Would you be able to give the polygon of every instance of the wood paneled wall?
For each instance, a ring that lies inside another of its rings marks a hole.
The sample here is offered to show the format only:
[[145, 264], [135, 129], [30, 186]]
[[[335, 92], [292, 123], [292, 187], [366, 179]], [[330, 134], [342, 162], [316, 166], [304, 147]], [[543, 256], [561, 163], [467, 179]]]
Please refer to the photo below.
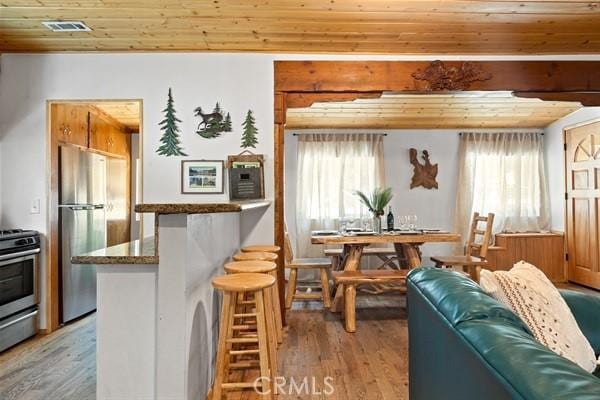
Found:
[[507, 234], [495, 234], [495, 246], [488, 248], [488, 260], [490, 264], [488, 269], [493, 270], [509, 270], [516, 263], [522, 260], [531, 263], [544, 272], [549, 279], [554, 282], [565, 282], [568, 280], [565, 260], [565, 246], [564, 235], [560, 233], [529, 233]]

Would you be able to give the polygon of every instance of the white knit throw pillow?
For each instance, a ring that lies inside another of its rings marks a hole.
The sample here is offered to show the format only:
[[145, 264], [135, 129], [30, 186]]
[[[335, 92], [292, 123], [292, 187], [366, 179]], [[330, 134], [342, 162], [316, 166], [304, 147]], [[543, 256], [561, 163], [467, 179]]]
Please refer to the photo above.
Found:
[[538, 341], [559, 355], [571, 360], [589, 372], [593, 372], [598, 364], [593, 349], [581, 331], [571, 311], [557, 289], [539, 269], [528, 263], [520, 261], [509, 271], [494, 271], [482, 270], [480, 276], [480, 285], [484, 291], [505, 305], [518, 315], [529, 328]]

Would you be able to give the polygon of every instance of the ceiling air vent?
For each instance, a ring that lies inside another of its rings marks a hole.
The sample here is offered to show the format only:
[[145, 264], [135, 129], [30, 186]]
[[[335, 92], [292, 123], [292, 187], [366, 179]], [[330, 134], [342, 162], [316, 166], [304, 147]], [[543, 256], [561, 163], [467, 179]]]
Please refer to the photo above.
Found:
[[80, 21], [45, 21], [41, 23], [47, 28], [54, 32], [78, 32], [91, 31], [91, 29], [84, 23]]

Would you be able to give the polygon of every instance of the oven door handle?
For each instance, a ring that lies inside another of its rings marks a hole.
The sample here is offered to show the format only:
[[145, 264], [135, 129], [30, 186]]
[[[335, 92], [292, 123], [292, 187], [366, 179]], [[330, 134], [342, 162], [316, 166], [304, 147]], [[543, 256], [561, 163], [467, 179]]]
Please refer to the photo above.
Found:
[[38, 310], [37, 309], [33, 311], [16, 319], [9, 322], [0, 326], [0, 330], [7, 328], [19, 322], [38, 314]]
[[39, 247], [38, 249], [33, 249], [20, 252], [2, 255], [0, 255], [0, 261], [8, 260], [30, 255], [36, 254], [40, 252], [40, 251]]

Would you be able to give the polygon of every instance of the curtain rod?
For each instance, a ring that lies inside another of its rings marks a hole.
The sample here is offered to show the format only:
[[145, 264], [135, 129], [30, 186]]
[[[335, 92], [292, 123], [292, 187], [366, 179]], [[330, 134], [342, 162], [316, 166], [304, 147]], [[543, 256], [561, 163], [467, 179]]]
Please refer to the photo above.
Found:
[[458, 132], [459, 136], [462, 136], [463, 133], [476, 133], [487, 134], [506, 133], [534, 133], [542, 135], [542, 136], [545, 135], [545, 132], [527, 131], [522, 132], [508, 131], [505, 131], [501, 132]]
[[[339, 133], [294, 133], [291, 135], [296, 136], [302, 135], [317, 134], [330, 134], [334, 135], [339, 134], [346, 134], [341, 132]], [[389, 135], [386, 133], [354, 133], [357, 134], [378, 135], [387, 136]]]

